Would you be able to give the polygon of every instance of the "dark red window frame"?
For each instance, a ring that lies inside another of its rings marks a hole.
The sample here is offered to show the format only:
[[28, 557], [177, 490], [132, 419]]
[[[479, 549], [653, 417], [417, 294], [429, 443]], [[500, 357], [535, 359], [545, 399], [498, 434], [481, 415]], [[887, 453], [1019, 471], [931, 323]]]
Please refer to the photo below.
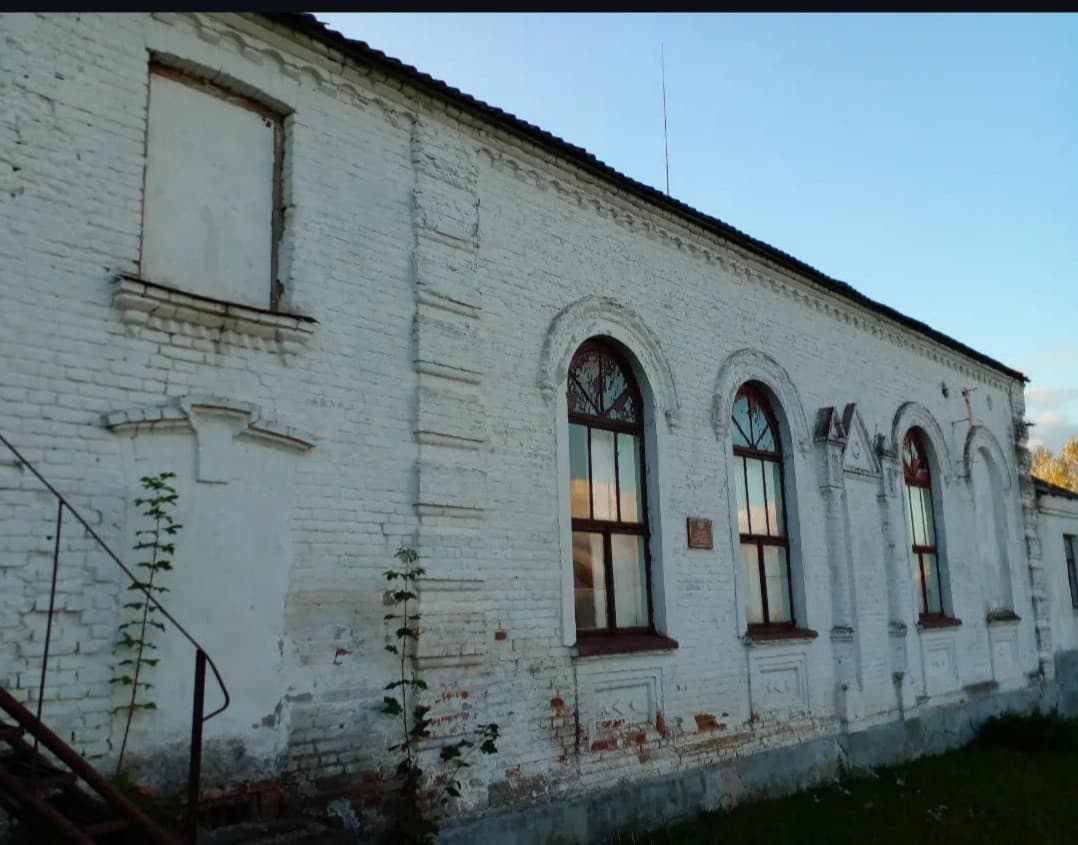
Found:
[[[763, 414], [773, 448], [760, 445], [763, 436], [753, 437], [753, 432], [745, 432], [735, 418], [731, 421], [743, 438], [754, 446], [733, 445], [734, 458], [751, 458], [778, 465], [779, 491], [776, 512], [782, 513], [781, 535], [769, 533], [763, 534], [753, 531], [749, 516], [750, 533], [739, 532], [740, 544], [756, 546], [761, 599], [764, 623], [748, 623], [749, 632], [773, 629], [796, 629], [796, 612], [793, 600], [792, 577], [789, 542], [788, 521], [785, 492], [785, 472], [780, 429], [770, 401], [757, 384], [749, 382], [740, 387], [735, 397], [735, 406], [742, 397]], [[789, 620], [772, 621], [769, 604], [764, 557], [764, 546], [780, 546], [785, 556], [787, 602], [790, 612]], [[747, 499], [749, 486], [746, 460], [737, 460], [736, 471], [742, 473]], [[766, 485], [764, 491], [764, 513], [769, 514]]]
[[[932, 510], [932, 535], [930, 544], [917, 544], [915, 535], [910, 537], [911, 549], [916, 558], [920, 575], [920, 619], [930, 621], [935, 621], [948, 618], [945, 612], [941, 557], [938, 552], [937, 525], [935, 502], [929, 465], [922, 435], [917, 429], [911, 429], [906, 433], [903, 443], [903, 467], [905, 486], [925, 490]], [[935, 561], [934, 573], [940, 608], [938, 612], [929, 611], [928, 582], [924, 559], [924, 555], [931, 555]], [[909, 491], [905, 489], [906, 497], [905, 508], [912, 510], [913, 505]]]
[[1067, 574], [1073, 609], [1078, 610], [1078, 572], [1076, 560], [1076, 555], [1078, 555], [1078, 539], [1073, 535], [1064, 534], [1064, 548]]
[[[616, 497], [617, 520], [572, 517], [572, 532], [600, 533], [603, 538], [603, 564], [605, 581], [606, 627], [589, 629], [577, 628], [577, 637], [586, 639], [617, 636], [626, 639], [643, 635], [656, 635], [652, 591], [652, 565], [649, 539], [644, 423], [642, 395], [631, 368], [625, 358], [614, 345], [597, 337], [584, 342], [575, 352], [569, 369], [568, 400], [568, 422], [586, 428], [588, 437], [589, 483], [589, 512], [594, 514], [593, 490], [590, 482], [592, 469], [591, 439], [594, 429], [636, 435], [639, 450], [638, 469], [638, 521], [622, 521], [621, 513], [619, 462], [615, 459], [615, 488], [620, 491]], [[647, 622], [645, 626], [618, 626], [611, 539], [615, 534], [643, 537], [644, 572]], [[590, 414], [574, 410], [574, 389], [587, 398], [597, 393], [591, 385], [582, 384], [577, 377], [579, 363], [584, 357], [597, 354], [605, 366], [617, 367], [625, 380], [626, 390], [612, 399], [608, 407], [603, 407], [604, 398], [588, 399]], [[630, 419], [617, 419], [627, 415]]]

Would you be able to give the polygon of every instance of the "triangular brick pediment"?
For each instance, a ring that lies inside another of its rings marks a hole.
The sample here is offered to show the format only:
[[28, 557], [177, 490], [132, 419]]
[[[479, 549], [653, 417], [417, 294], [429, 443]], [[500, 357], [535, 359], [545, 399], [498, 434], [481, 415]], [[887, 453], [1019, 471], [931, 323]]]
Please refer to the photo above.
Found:
[[845, 439], [845, 433], [837, 410], [833, 407], [829, 406], [818, 409], [814, 433], [814, 439], [818, 442], [842, 443]]
[[846, 443], [843, 454], [843, 470], [850, 473], [875, 476], [879, 474], [879, 464], [872, 445], [872, 439], [869, 435], [855, 403], [848, 403], [843, 411], [842, 426], [846, 433]]

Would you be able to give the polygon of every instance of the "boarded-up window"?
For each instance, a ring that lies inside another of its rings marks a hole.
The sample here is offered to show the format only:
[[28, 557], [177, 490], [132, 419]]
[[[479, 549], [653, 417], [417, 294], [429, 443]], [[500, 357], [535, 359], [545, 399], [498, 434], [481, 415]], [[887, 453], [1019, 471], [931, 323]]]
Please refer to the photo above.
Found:
[[274, 267], [274, 213], [279, 121], [261, 108], [214, 87], [167, 70], [154, 70], [150, 75], [150, 84], [141, 263], [141, 275], [148, 281], [223, 300], [264, 308], [270, 307]]

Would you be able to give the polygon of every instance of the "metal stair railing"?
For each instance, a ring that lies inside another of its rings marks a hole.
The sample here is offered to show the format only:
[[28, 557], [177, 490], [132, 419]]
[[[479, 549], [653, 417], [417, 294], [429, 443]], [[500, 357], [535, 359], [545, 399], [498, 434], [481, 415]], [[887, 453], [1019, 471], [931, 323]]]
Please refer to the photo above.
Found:
[[[188, 840], [193, 842], [197, 825], [201, 770], [202, 734], [204, 723], [226, 710], [232, 699], [215, 663], [194, 637], [175, 618], [141, 583], [84, 518], [71, 504], [1, 432], [0, 442], [15, 458], [18, 465], [29, 470], [56, 500], [57, 508], [50, 590], [44, 647], [39, 682], [36, 717], [41, 720], [55, 605], [57, 578], [60, 560], [60, 543], [65, 509], [77, 521], [98, 546], [122, 571], [130, 579], [133, 588], [140, 590], [146, 598], [174, 627], [195, 650], [194, 694], [193, 698], [189, 766], [187, 788], [187, 810], [186, 823]], [[205, 681], [207, 664], [211, 670], [224, 699], [223, 705], [205, 715]]]

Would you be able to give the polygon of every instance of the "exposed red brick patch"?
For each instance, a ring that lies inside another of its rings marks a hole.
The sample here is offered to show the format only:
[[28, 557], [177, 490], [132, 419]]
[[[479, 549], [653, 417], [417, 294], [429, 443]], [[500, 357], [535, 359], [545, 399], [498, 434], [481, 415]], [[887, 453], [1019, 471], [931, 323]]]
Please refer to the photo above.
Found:
[[609, 750], [616, 747], [616, 743], [610, 740], [598, 740], [592, 743], [591, 748], [592, 751], [602, 751]]
[[646, 740], [645, 732], [641, 731], [634, 734], [631, 738], [632, 742], [638, 745], [642, 745]]
[[663, 711], [659, 710], [656, 713], [656, 730], [664, 737], [668, 736]]
[[495, 641], [503, 641], [507, 639], [508, 634], [507, 630], [499, 629], [495, 631]]
[[564, 707], [564, 700], [559, 696], [554, 696], [550, 701], [551, 707], [556, 710], [559, 710]]
[[699, 713], [694, 715], [698, 730], [702, 732], [717, 729], [721, 727], [714, 715], [706, 713]]

